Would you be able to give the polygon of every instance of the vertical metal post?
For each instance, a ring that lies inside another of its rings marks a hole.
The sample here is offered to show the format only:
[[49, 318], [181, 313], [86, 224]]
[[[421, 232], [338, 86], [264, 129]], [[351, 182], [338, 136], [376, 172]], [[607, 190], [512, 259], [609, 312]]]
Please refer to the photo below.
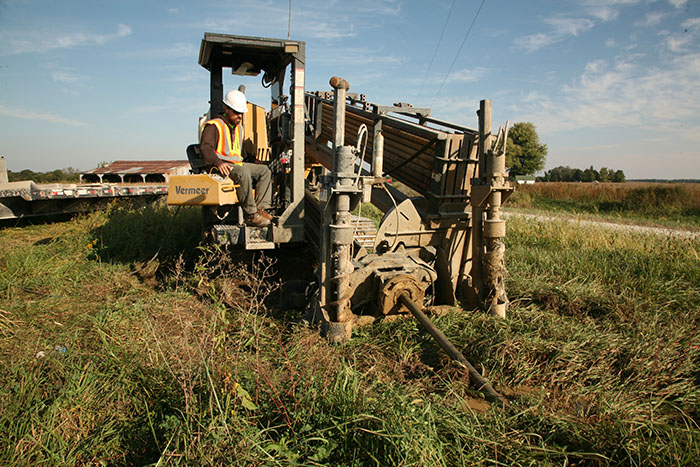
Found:
[[222, 69], [221, 65], [212, 64], [210, 72], [210, 117], [214, 118], [223, 112], [223, 98], [224, 94], [223, 89], [223, 84]]
[[350, 218], [350, 194], [353, 188], [354, 176], [354, 157], [351, 147], [344, 145], [345, 105], [346, 92], [350, 86], [343, 78], [334, 77], [329, 81], [334, 90], [334, 153], [330, 185], [326, 187], [327, 201], [323, 208], [321, 239], [321, 298], [320, 305], [323, 316], [323, 334], [332, 342], [341, 342], [351, 338], [353, 318], [348, 292], [348, 278], [354, 268], [350, 260], [353, 230]]
[[8, 183], [8, 175], [6, 163], [4, 156], [0, 156], [0, 183]]
[[375, 178], [379, 178], [383, 176], [383, 165], [384, 143], [384, 137], [382, 131], [382, 121], [378, 119], [374, 125], [373, 145], [372, 168], [372, 174]]
[[488, 168], [488, 152], [491, 147], [493, 138], [491, 124], [491, 105], [490, 100], [480, 100], [479, 119], [479, 173], [478, 175], [482, 182], [486, 181], [485, 179]]
[[[333, 148], [334, 154], [338, 147], [344, 145], [345, 121], [345, 105], [347, 91], [349, 90], [349, 83], [343, 79], [335, 76], [330, 79], [330, 84], [334, 89], [334, 120], [335, 124], [334, 131], [334, 144]], [[333, 169], [335, 172], [335, 167]]]
[[335, 154], [337, 170], [336, 174], [338, 193], [334, 195], [335, 203], [333, 217], [333, 223], [330, 227], [331, 255], [331, 295], [334, 312], [334, 320], [339, 323], [345, 323], [351, 320], [352, 316], [348, 294], [348, 276], [353, 270], [353, 266], [350, 260], [353, 231], [350, 210], [350, 195], [342, 189], [352, 186], [352, 180], [354, 157], [350, 146], [340, 146]]
[[502, 201], [502, 191], [508, 187], [505, 178], [505, 152], [495, 154], [493, 148], [493, 136], [491, 130], [491, 108], [490, 101], [484, 100], [480, 102], [479, 119], [479, 183], [488, 187], [488, 196], [482, 201], [482, 205], [473, 207], [473, 254], [475, 286], [484, 305], [492, 315], [505, 318], [508, 304], [504, 281], [505, 269], [505, 245], [502, 239], [505, 237], [505, 222], [500, 216]]
[[301, 42], [292, 62], [292, 72], [294, 77], [293, 84], [292, 102], [293, 114], [293, 131], [292, 188], [292, 205], [303, 203], [304, 193], [304, 169], [305, 147], [305, 129], [304, 106], [305, 76], [305, 44]]
[[[485, 289], [483, 273], [483, 255], [484, 251], [483, 232], [483, 221], [484, 209], [480, 202], [475, 204], [472, 200], [472, 227], [471, 231], [472, 239], [472, 269], [471, 267], [472, 285], [481, 301], [485, 295]], [[474, 176], [474, 185], [482, 185], [486, 182], [484, 178], [486, 170], [486, 154], [491, 134], [491, 119], [490, 102], [482, 99], [478, 113], [479, 136], [478, 143], [478, 164]], [[473, 195], [478, 190], [473, 190]]]

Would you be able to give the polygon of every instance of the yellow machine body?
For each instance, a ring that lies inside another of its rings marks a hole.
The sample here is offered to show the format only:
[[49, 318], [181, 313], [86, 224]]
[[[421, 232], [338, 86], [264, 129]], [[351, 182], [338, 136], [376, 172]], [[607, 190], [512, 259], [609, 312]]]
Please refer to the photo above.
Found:
[[170, 205], [211, 205], [215, 206], [236, 204], [238, 201], [236, 190], [236, 186], [231, 179], [211, 174], [195, 174], [193, 175], [174, 175], [170, 177], [167, 203]]

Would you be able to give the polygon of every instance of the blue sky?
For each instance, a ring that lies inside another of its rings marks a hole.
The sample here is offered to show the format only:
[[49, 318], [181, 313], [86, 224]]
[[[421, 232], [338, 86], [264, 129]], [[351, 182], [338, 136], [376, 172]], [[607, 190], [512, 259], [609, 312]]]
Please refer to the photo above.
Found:
[[[364, 93], [371, 102], [385, 105], [400, 101], [431, 107], [433, 116], [475, 128], [479, 99], [492, 100], [494, 126], [528, 120], [536, 125], [541, 141], [549, 146], [546, 169], [562, 165], [582, 168], [603, 166], [624, 171], [628, 178], [700, 178], [700, 0], [567, 0], [551, 1], [447, 0], [420, 1], [402, 0], [292, 0], [291, 38], [307, 42], [306, 90], [329, 90], [328, 79], [335, 74], [349, 80], [352, 92]], [[98, 1], [0, 0], [0, 154], [4, 154], [10, 170], [92, 169], [100, 162], [122, 159], [185, 159], [184, 148], [197, 139], [197, 120], [208, 108], [208, 73], [197, 64], [199, 45], [205, 32], [287, 38], [289, 1]], [[251, 100], [268, 107], [269, 95], [259, 85], [259, 79], [225, 75], [227, 90], [245, 82]], [[475, 16], [476, 20], [461, 50], [457, 53]]]

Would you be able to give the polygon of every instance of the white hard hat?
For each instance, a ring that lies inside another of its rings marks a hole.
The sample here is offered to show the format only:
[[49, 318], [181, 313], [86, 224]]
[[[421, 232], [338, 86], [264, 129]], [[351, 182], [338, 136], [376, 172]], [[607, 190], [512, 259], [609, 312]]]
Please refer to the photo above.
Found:
[[241, 91], [237, 90], [230, 90], [225, 96], [223, 100], [224, 104], [225, 104], [236, 112], [243, 113], [247, 112], [247, 100], [245, 96]]

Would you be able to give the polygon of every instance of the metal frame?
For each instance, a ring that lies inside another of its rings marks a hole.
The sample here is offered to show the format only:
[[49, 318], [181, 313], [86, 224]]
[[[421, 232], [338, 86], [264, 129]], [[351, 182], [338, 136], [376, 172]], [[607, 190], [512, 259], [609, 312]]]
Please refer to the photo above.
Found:
[[[380, 303], [372, 314], [388, 316], [409, 311], [398, 304], [400, 291], [405, 290], [414, 302], [420, 303], [431, 284], [434, 304], [452, 304], [458, 297], [473, 306], [480, 306], [496, 316], [505, 316], [508, 301], [503, 284], [505, 223], [500, 217], [501, 205], [513, 189], [505, 177], [505, 146], [496, 144], [491, 133], [490, 101], [482, 101], [479, 116], [479, 131], [429, 117], [429, 109], [414, 109], [408, 105], [378, 106], [348, 93], [349, 83], [335, 76], [330, 82], [334, 92], [307, 93], [307, 107], [313, 130], [307, 137], [307, 154], [332, 172], [326, 178], [320, 245], [320, 292], [314, 309], [322, 315], [326, 335], [333, 341], [342, 341], [349, 337], [354, 323], [367, 320], [368, 316], [353, 314], [369, 303]], [[386, 213], [378, 229], [373, 253], [360, 257], [348, 257], [350, 241], [345, 235], [347, 211], [370, 185], [373, 203]], [[358, 137], [353, 134], [365, 123], [371, 136], [366, 144], [372, 146], [371, 167], [360, 176], [347, 176], [353, 170]], [[402, 196], [385, 183], [385, 174], [404, 182], [422, 196], [413, 198]], [[499, 132], [500, 141], [507, 139], [507, 133]]]
[[[231, 68], [233, 74], [256, 75], [261, 73], [277, 82], [271, 88], [271, 101], [278, 109], [285, 105], [289, 98], [291, 131], [285, 143], [292, 152], [291, 162], [291, 175], [289, 195], [284, 212], [280, 213], [278, 224], [272, 227], [272, 242], [276, 244], [282, 243], [299, 242], [304, 241], [304, 155], [305, 151], [304, 124], [305, 42], [299, 41], [209, 33], [205, 33], [200, 47], [199, 64], [210, 72], [210, 116], [219, 115], [223, 110], [223, 68]], [[288, 68], [291, 68], [290, 97], [283, 92], [284, 80]]]

